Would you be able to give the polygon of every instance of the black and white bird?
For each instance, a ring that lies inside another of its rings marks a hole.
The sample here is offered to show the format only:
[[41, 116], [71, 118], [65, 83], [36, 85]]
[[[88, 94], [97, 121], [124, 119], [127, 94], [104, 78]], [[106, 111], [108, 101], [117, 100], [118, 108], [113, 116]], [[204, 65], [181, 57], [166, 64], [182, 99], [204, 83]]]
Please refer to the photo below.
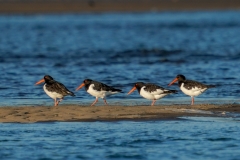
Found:
[[[43, 79], [39, 80], [35, 85], [41, 84], [41, 83], [45, 82], [44, 86], [43, 87], [44, 90], [47, 95], [53, 99], [54, 99], [54, 106], [56, 106], [62, 101], [64, 97], [68, 95], [75, 96], [73, 92], [69, 91], [63, 84], [56, 81], [50, 76], [49, 75], [45, 75]], [[61, 100], [58, 100], [59, 99]]]
[[169, 94], [173, 93], [177, 93], [177, 91], [175, 90], [170, 90], [164, 89], [164, 88], [154, 84], [150, 83], [136, 82], [138, 83], [135, 83], [134, 87], [128, 92], [128, 96], [130, 94], [137, 89], [140, 95], [145, 98], [151, 100], [152, 100], [152, 104], [151, 105], [153, 106], [155, 104], [156, 100], [160, 99], [164, 97]]
[[96, 99], [91, 105], [92, 106], [96, 103], [98, 102], [98, 98], [102, 98], [103, 99], [105, 104], [108, 105], [106, 99], [106, 97], [120, 92], [122, 91], [120, 89], [116, 89], [100, 82], [95, 81], [90, 79], [85, 79], [81, 85], [75, 90], [77, 90], [81, 89], [84, 85], [85, 86], [85, 90], [91, 95], [97, 98]]
[[178, 81], [178, 85], [184, 94], [191, 96], [192, 100], [191, 105], [195, 104], [194, 103], [194, 97], [199, 95], [201, 94], [208, 89], [211, 88], [216, 87], [213, 85], [206, 85], [196, 81], [190, 80], [186, 80], [185, 76], [180, 74], [178, 75], [177, 75], [175, 79], [169, 84], [169, 86]]

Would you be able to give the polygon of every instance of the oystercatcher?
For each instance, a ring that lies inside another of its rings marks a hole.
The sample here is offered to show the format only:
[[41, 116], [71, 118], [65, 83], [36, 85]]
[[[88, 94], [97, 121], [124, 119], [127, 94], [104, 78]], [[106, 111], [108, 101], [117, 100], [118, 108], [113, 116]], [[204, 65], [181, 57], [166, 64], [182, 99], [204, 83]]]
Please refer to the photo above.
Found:
[[91, 95], [97, 98], [96, 99], [91, 105], [92, 106], [96, 103], [98, 102], [98, 98], [102, 98], [103, 99], [105, 104], [108, 105], [106, 101], [106, 97], [111, 95], [114, 94], [121, 92], [121, 90], [120, 89], [116, 89], [100, 82], [95, 81], [90, 79], [85, 79], [81, 85], [75, 90], [77, 90], [81, 89], [84, 85], [85, 86], [85, 90]]
[[197, 96], [201, 94], [208, 89], [211, 88], [216, 87], [213, 85], [206, 85], [196, 81], [190, 80], [186, 80], [185, 76], [180, 74], [178, 75], [177, 75], [175, 79], [169, 84], [169, 86], [176, 82], [177, 80], [178, 82], [178, 84], [183, 93], [187, 95], [191, 96], [192, 100], [191, 106], [192, 105], [194, 104], [194, 96]]
[[[36, 83], [34, 84], [36, 85], [40, 84], [44, 82], [46, 83], [44, 84], [43, 88], [46, 94], [53, 99], [54, 99], [54, 106], [56, 106], [62, 101], [64, 97], [68, 95], [75, 96], [73, 92], [69, 91], [63, 84], [56, 81], [50, 76], [49, 75], [45, 75], [43, 79], [42, 79]], [[59, 99], [61, 100], [58, 100]]]
[[164, 89], [164, 88], [154, 84], [150, 83], [137, 82], [137, 84], [136, 82], [134, 86], [128, 93], [128, 95], [132, 93], [133, 91], [137, 89], [140, 95], [145, 98], [151, 100], [153, 100], [151, 105], [153, 106], [158, 99], [162, 98], [167, 95], [173, 93], [177, 93], [177, 91], [175, 90], [170, 90]]

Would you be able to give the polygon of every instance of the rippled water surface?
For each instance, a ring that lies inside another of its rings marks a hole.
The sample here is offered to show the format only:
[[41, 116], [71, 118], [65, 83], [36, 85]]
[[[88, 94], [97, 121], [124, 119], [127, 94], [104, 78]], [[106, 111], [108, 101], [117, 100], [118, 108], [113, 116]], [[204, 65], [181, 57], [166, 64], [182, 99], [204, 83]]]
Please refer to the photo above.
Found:
[[46, 123], [24, 124], [12, 124], [10, 123], [0, 124], [0, 141], [1, 145], [0, 154], [0, 159], [24, 159], [40, 160], [75, 159], [137, 159], [180, 159], [184, 160], [197, 159], [204, 159], [235, 160], [239, 159], [240, 141], [239, 133], [240, 129], [239, 123], [239, 119], [229, 118], [200, 118], [183, 118], [178, 120], [166, 121], [129, 122], [128, 121], [116, 122], [68, 122]]
[[[208, 84], [214, 84], [219, 86], [204, 93], [196, 99], [196, 104], [202, 101], [219, 102], [235, 102], [239, 99], [240, 85], [239, 67], [240, 57], [240, 11], [218, 11], [214, 12], [164, 12], [85, 14], [38, 15], [0, 15], [0, 66], [1, 70], [0, 97], [0, 105], [52, 105], [52, 101], [44, 93], [41, 86], [34, 86], [34, 83], [41, 79], [47, 73], [67, 86], [72, 92], [86, 78], [97, 80], [122, 89], [124, 93], [113, 96], [108, 101], [124, 103], [128, 100], [135, 103], [142, 101], [149, 104], [150, 102], [141, 98], [136, 92], [129, 96], [125, 96], [135, 82], [139, 81], [156, 83], [164, 87], [178, 74], [183, 74], [188, 78]], [[95, 99], [83, 90], [79, 90], [74, 98], [70, 97], [66, 98], [63, 103], [88, 104]], [[189, 103], [190, 98], [181, 93], [167, 97], [157, 103], [184, 103]], [[169, 87], [173, 89], [178, 89], [177, 85]]]
[[[150, 104], [150, 102], [140, 97], [137, 92], [126, 97], [126, 93], [132, 88], [134, 82], [140, 81], [156, 83], [164, 87], [178, 74], [183, 74], [188, 78], [208, 84], [216, 84], [216, 88], [210, 89], [196, 99], [196, 103], [239, 103], [240, 83], [239, 69], [240, 55], [240, 11], [218, 11], [214, 12], [170, 12], [83, 14], [39, 15], [0, 15], [0, 66], [1, 70], [0, 97], [0, 106], [43, 105], [53, 105], [52, 101], [44, 92], [41, 86], [34, 86], [35, 82], [41, 79], [45, 74], [49, 74], [73, 91], [86, 77], [103, 82], [123, 90], [121, 94], [115, 95], [108, 99], [110, 104]], [[239, 118], [200, 118], [182, 118], [178, 120], [162, 121], [130, 122], [126, 121], [116, 122], [74, 122], [39, 123], [29, 124], [0, 123], [0, 159], [37, 159], [41, 160], [62, 159], [181, 159], [212, 159], [233, 160], [239, 159], [240, 142], [239, 133]], [[68, 97], [61, 103], [74, 104], [90, 104], [95, 99], [82, 90], [76, 92], [76, 97]], [[190, 98], [180, 92], [178, 94], [169, 96], [157, 102], [170, 104], [189, 103]], [[173, 89], [178, 89], [177, 85], [169, 87]]]

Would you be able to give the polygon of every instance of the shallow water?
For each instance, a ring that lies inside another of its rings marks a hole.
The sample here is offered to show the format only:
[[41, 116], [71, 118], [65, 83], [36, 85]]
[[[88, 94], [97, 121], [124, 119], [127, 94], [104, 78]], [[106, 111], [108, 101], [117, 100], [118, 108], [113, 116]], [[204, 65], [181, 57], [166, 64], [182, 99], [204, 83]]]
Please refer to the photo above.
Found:
[[[7, 105], [52, 105], [52, 101], [43, 91], [42, 86], [33, 85], [47, 73], [67, 86], [73, 92], [86, 77], [103, 82], [123, 90], [124, 93], [115, 95], [108, 99], [112, 103], [121, 103], [125, 104], [129, 101], [134, 104], [140, 103], [151, 104], [142, 98], [135, 92], [129, 96], [125, 96], [135, 82], [139, 81], [156, 83], [166, 88], [177, 74], [184, 74], [187, 78], [208, 84], [214, 84], [219, 87], [210, 89], [196, 99], [196, 103], [208, 102], [213, 103], [239, 103], [240, 82], [239, 69], [240, 53], [240, 18], [240, 11], [217, 11], [213, 12], [163, 12], [129, 13], [82, 14], [36, 15], [0, 15], [0, 66], [1, 70], [0, 97], [0, 106]], [[68, 97], [62, 103], [90, 104], [94, 99], [82, 89], [76, 93], [76, 98]], [[178, 94], [169, 96], [156, 103], [190, 103], [190, 98], [180, 92]], [[171, 89], [178, 89], [177, 85], [169, 87]]]
[[[122, 89], [124, 93], [113, 96], [107, 100], [111, 104], [136, 105], [147, 105], [151, 102], [140, 97], [137, 92], [127, 96], [126, 95], [136, 81], [152, 82], [165, 87], [178, 74], [183, 74], [188, 78], [208, 84], [216, 84], [216, 88], [210, 89], [196, 99], [194, 103], [212, 103], [216, 104], [229, 103], [239, 103], [240, 82], [239, 69], [240, 53], [240, 18], [240, 11], [218, 11], [214, 12], [164, 12], [130, 13], [82, 14], [40, 15], [0, 15], [0, 66], [1, 70], [0, 97], [0, 106], [41, 105], [52, 105], [52, 101], [44, 92], [41, 86], [33, 85], [47, 73], [67, 86], [73, 92], [81, 82], [86, 78], [97, 80]], [[180, 159], [226, 159], [230, 160], [239, 159], [240, 142], [239, 133], [239, 114], [227, 113], [225, 118], [191, 118], [187, 117], [176, 120], [136, 122], [131, 121], [109, 122], [66, 122], [26, 124], [8, 123], [0, 123], [0, 159], [37, 159], [41, 160], [62, 159]], [[76, 97], [68, 97], [61, 103], [70, 104], [90, 104], [95, 99], [82, 90], [75, 92]], [[189, 104], [190, 98], [180, 92], [178, 94], [168, 96], [156, 103], [160, 104]], [[168, 88], [178, 89], [176, 85]], [[100, 100], [99, 105], [104, 103]]]
[[196, 118], [186, 117], [178, 120], [166, 121], [157, 121], [135, 122], [124, 121], [118, 122], [67, 122], [45, 123], [24, 124], [10, 123], [0, 123], [0, 140], [1, 146], [0, 155], [0, 159], [26, 159], [41, 160], [70, 159], [137, 159], [185, 159], [212, 159], [233, 160], [239, 159], [240, 142], [239, 133], [240, 129], [239, 122], [240, 118], [216, 118], [198, 117]]

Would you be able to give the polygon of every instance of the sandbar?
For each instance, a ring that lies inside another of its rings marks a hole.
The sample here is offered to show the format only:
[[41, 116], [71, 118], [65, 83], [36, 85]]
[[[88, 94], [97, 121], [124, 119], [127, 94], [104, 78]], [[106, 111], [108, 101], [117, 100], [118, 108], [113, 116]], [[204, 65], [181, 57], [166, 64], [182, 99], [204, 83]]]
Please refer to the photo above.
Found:
[[28, 106], [0, 107], [0, 122], [11, 123], [24, 123], [47, 122], [85, 122], [108, 121], [108, 122], [115, 121], [121, 121], [125, 120], [129, 121], [166, 120], [172, 120], [176, 119], [180, 117], [194, 117], [198, 116], [205, 117], [219, 117], [217, 116], [226, 117], [226, 113], [240, 113], [240, 104], [224, 104], [220, 105], [210, 104], [199, 104], [191, 106], [192, 105], [168, 105], [146, 106], [89, 106], [73, 105], [69, 104], [67, 105], [60, 105], [56, 107], [52, 106]]
[[0, 13], [6, 14], [19, 13], [31, 14], [36, 13], [68, 13], [91, 12], [135, 12], [156, 11], [170, 11], [203, 10], [232, 10], [232, 9], [236, 10], [240, 9], [240, 0], [0, 0]]

